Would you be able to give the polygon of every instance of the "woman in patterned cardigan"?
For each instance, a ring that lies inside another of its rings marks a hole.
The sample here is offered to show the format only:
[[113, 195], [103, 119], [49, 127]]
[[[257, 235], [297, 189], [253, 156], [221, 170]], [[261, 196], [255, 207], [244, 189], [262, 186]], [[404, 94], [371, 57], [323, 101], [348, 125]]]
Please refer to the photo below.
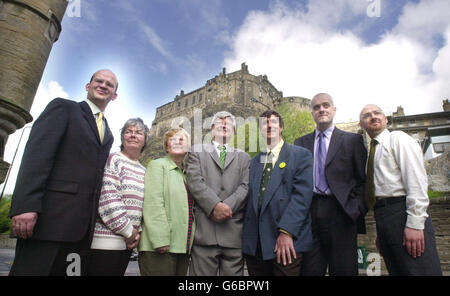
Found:
[[130, 257], [132, 249], [136, 247], [139, 241], [144, 193], [144, 185], [145, 169], [138, 160], [142, 152], [147, 145], [149, 129], [139, 117], [127, 121], [121, 131], [121, 151], [109, 155], [104, 172], [103, 183], [99, 200], [98, 218], [95, 227], [93, 240], [91, 246], [91, 254], [88, 266], [88, 275], [124, 276]]

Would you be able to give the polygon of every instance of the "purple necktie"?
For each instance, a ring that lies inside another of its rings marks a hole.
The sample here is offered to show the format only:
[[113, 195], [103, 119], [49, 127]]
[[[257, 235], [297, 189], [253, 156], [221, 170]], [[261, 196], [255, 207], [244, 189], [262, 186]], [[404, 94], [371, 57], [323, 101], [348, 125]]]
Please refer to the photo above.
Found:
[[326, 144], [324, 139], [325, 135], [321, 132], [319, 134], [319, 139], [317, 145], [316, 157], [315, 166], [315, 186], [318, 191], [324, 194], [328, 187], [325, 174], [325, 164], [327, 151], [326, 150]]

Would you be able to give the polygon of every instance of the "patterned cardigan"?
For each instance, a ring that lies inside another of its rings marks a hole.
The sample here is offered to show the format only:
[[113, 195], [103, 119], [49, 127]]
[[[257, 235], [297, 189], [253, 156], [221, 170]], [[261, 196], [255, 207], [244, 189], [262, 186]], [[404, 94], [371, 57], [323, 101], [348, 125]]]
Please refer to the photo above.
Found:
[[139, 229], [141, 224], [143, 200], [144, 196], [144, 186], [145, 168], [137, 161], [131, 160], [120, 152], [110, 154], [107, 161], [104, 173], [98, 211], [99, 215], [96, 222], [93, 241], [91, 247], [93, 249], [116, 250], [126, 250], [125, 238], [130, 236], [134, 227]]

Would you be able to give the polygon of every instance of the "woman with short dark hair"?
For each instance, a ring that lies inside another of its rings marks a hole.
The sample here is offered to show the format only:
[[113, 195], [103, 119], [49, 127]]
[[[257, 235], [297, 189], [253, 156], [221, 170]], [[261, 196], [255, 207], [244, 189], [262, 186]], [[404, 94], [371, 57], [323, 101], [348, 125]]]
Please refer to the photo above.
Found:
[[109, 276], [124, 276], [128, 264], [132, 249], [136, 247], [139, 241], [144, 189], [145, 168], [140, 164], [138, 159], [148, 143], [149, 135], [149, 129], [139, 117], [127, 121], [121, 131], [121, 151], [110, 155], [107, 161], [103, 178], [103, 183], [99, 200], [98, 215], [95, 227], [88, 267], [88, 275]]

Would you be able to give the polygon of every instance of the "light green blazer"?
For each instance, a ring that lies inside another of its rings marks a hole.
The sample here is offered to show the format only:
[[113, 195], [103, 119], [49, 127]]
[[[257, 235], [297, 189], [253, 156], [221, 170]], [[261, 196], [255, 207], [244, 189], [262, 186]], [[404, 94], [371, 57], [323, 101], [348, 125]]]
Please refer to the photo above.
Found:
[[[143, 208], [143, 215], [141, 239], [138, 247], [139, 251], [153, 251], [157, 248], [169, 245], [169, 252], [174, 253], [186, 253], [187, 236], [189, 219], [189, 209], [187, 192], [184, 183], [184, 174], [168, 155], [150, 162], [147, 168], [145, 176], [145, 190]], [[191, 237], [191, 248], [194, 239], [195, 227], [195, 220], [193, 223]]]

